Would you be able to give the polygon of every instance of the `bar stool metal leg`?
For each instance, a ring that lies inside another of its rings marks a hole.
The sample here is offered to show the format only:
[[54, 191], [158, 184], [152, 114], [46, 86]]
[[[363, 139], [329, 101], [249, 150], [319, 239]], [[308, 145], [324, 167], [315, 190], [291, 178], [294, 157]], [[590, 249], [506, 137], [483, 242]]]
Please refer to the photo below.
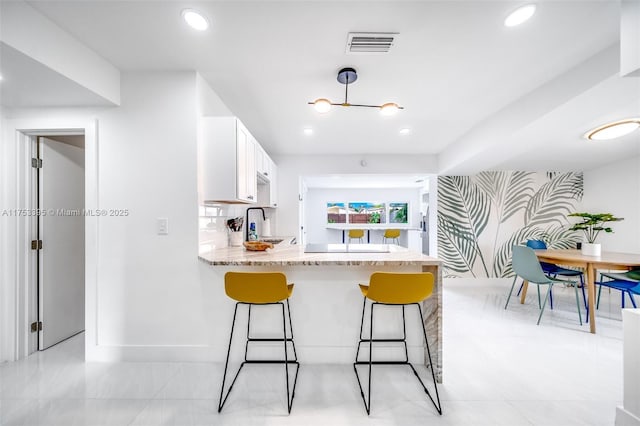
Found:
[[[435, 374], [435, 370], [433, 365], [425, 328], [423, 314], [419, 303], [415, 303], [407, 304], [417, 306], [426, 347], [428, 360], [435, 392], [435, 400], [427, 388], [413, 365], [408, 358], [408, 349], [406, 341], [406, 329], [405, 304], [388, 304], [377, 302], [372, 302], [370, 310], [370, 327], [369, 338], [365, 339], [362, 333], [366, 302], [365, 298], [362, 317], [360, 335], [355, 361], [353, 365], [363, 402], [368, 415], [370, 414], [371, 404], [371, 389], [372, 365], [407, 365], [410, 367], [439, 414], [442, 414], [442, 408], [439, 396]], [[374, 317], [373, 312], [374, 306], [378, 304], [396, 306], [402, 306], [403, 322], [403, 339], [373, 339], [373, 321]], [[390, 360], [372, 361], [373, 342], [403, 342], [405, 349], [405, 360]], [[365, 395], [357, 368], [358, 365], [367, 365], [369, 373], [367, 395]], [[364, 342], [369, 343], [369, 358], [365, 361], [358, 361], [360, 346]]]
[[[230, 336], [221, 389], [218, 412], [222, 410], [240, 373], [245, 364], [274, 364], [279, 363], [285, 365], [287, 406], [288, 412], [290, 414], [295, 393], [295, 389], [300, 365], [297, 359], [297, 355], [293, 338], [293, 331], [291, 319], [290, 307], [287, 298], [286, 305], [287, 315], [285, 315], [285, 304], [281, 302], [273, 303], [265, 303], [260, 305], [281, 305], [282, 310], [283, 328], [283, 338], [255, 338], [250, 336], [251, 310], [252, 303], [237, 302], [235, 307]], [[244, 359], [237, 371], [226, 393], [224, 392], [233, 337], [238, 307], [239, 303], [248, 305], [247, 338], [245, 345], [245, 350]], [[254, 360], [248, 358], [248, 348], [250, 342], [280, 342], [281, 340], [284, 345], [284, 359]], [[292, 389], [290, 388], [289, 371], [289, 364], [295, 364], [296, 370]], [[288, 349], [287, 345], [291, 341], [294, 358], [289, 360]], [[288, 320], [290, 329], [290, 337], [287, 337], [287, 316]]]

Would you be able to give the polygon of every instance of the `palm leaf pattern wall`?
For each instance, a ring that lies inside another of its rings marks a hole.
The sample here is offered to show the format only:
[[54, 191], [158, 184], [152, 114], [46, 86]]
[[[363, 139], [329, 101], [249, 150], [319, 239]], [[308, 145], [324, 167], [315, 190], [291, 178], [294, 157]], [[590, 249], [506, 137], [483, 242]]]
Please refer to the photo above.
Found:
[[467, 270], [473, 274], [473, 267], [479, 257], [484, 270], [488, 275], [488, 269], [481, 250], [478, 245], [479, 238], [487, 224], [490, 211], [490, 204], [488, 196], [467, 176], [450, 176], [438, 181], [438, 198], [439, 202], [438, 213], [438, 233], [443, 236], [442, 240], [438, 239], [442, 249], [453, 262], [448, 263], [452, 269], [458, 272], [466, 272], [460, 269], [462, 265], [466, 265]]
[[513, 245], [525, 243], [529, 239], [544, 239], [550, 248], [565, 248], [574, 247], [579, 238], [575, 233], [568, 230], [566, 215], [575, 209], [576, 203], [581, 199], [583, 191], [583, 173], [538, 173], [515, 171], [491, 171], [472, 176], [443, 176], [438, 178], [438, 237], [439, 257], [443, 260], [448, 275], [465, 276], [507, 277], [511, 275], [511, 250]]

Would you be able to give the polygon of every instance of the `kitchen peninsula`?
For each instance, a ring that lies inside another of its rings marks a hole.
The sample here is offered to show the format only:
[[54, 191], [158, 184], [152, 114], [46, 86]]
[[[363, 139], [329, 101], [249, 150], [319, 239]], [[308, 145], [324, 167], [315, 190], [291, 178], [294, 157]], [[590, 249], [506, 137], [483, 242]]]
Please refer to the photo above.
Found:
[[[434, 294], [424, 302], [422, 307], [437, 379], [440, 383], [442, 379], [442, 281], [441, 262], [437, 259], [394, 245], [371, 245], [372, 251], [365, 250], [368, 245], [351, 245], [354, 250], [335, 250], [338, 245], [334, 245], [334, 251], [306, 253], [302, 245], [279, 244], [266, 251], [247, 251], [242, 247], [232, 247], [214, 250], [199, 254], [200, 260], [212, 266], [217, 287], [216, 293], [224, 297], [224, 274], [228, 271], [277, 271], [285, 273], [289, 282], [296, 285], [290, 301], [296, 347], [300, 361], [304, 363], [350, 363], [354, 361], [361, 317], [363, 299], [357, 284], [367, 284], [371, 274], [377, 271], [400, 272], [432, 272], [435, 277]], [[376, 336], [397, 336], [402, 334], [402, 310], [396, 307], [386, 307], [376, 311]], [[407, 336], [410, 359], [424, 361], [425, 355], [422, 334], [414, 308], [408, 307], [406, 311]], [[403, 356], [403, 351], [399, 345], [391, 345], [374, 350], [374, 356]], [[278, 329], [280, 319], [275, 315], [267, 321], [260, 321], [258, 333]], [[265, 316], [269, 314], [265, 306]]]

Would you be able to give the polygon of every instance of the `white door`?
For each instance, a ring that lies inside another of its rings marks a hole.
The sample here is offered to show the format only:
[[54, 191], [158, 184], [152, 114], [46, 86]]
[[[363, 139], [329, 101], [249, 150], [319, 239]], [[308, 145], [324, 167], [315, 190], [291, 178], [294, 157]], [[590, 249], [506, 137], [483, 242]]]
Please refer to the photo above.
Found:
[[39, 209], [47, 214], [40, 215], [39, 238], [44, 243], [39, 255], [39, 320], [42, 324], [39, 339], [39, 350], [45, 349], [84, 330], [85, 319], [84, 298], [84, 180], [84, 143], [76, 145], [40, 137], [40, 157], [43, 163], [39, 175]]

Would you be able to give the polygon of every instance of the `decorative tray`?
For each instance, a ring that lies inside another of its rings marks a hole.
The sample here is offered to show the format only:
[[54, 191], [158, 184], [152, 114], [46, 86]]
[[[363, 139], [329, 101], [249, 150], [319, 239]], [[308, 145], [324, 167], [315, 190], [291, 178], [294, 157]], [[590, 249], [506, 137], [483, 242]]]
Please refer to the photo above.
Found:
[[253, 251], [264, 251], [269, 248], [273, 248], [273, 244], [268, 242], [258, 241], [248, 241], [243, 243], [243, 244], [246, 249], [246, 250]]

